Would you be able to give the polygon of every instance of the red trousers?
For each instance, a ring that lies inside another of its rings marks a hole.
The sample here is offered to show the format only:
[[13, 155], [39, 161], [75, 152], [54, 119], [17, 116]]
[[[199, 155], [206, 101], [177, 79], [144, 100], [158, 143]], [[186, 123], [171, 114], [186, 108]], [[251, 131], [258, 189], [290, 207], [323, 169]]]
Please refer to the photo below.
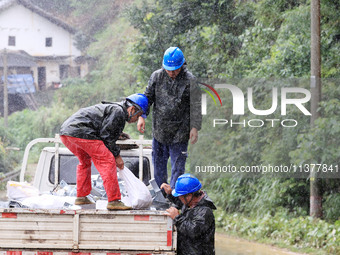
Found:
[[119, 200], [121, 199], [121, 195], [118, 182], [116, 165], [115, 158], [113, 155], [101, 140], [90, 140], [61, 135], [60, 138], [63, 143], [74, 155], [78, 157], [79, 161], [79, 165], [77, 167], [77, 197], [82, 197], [86, 196], [90, 194], [92, 188], [91, 177], [91, 159], [102, 178], [104, 187], [108, 198], [108, 201]]

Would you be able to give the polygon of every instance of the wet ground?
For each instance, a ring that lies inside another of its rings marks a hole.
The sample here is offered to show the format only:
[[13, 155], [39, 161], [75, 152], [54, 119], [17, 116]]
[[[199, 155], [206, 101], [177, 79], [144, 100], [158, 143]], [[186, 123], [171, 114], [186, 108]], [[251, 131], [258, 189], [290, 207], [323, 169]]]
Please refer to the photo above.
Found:
[[272, 254], [279, 255], [303, 255], [296, 253], [287, 251], [283, 249], [276, 248], [269, 245], [246, 241], [246, 240], [230, 237], [224, 234], [216, 233], [215, 239], [215, 243], [216, 255], [274, 255]]

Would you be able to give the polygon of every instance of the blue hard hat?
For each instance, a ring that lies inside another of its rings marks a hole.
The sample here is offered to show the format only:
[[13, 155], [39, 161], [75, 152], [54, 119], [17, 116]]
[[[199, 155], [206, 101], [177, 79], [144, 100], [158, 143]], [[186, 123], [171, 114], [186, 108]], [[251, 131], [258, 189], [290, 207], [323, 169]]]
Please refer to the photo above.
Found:
[[126, 100], [128, 100], [139, 106], [143, 113], [142, 117], [145, 118], [146, 118], [146, 114], [148, 109], [148, 98], [143, 94], [139, 93], [137, 94], [133, 94], [127, 97]]
[[177, 180], [175, 185], [175, 189], [172, 192], [172, 194], [175, 198], [176, 197], [184, 195], [198, 191], [201, 189], [202, 185], [198, 179], [194, 176], [191, 174], [184, 174], [180, 176], [179, 176]]
[[178, 47], [170, 47], [165, 51], [163, 61], [163, 67], [167, 70], [172, 71], [178, 69], [184, 64], [185, 60], [183, 53]]

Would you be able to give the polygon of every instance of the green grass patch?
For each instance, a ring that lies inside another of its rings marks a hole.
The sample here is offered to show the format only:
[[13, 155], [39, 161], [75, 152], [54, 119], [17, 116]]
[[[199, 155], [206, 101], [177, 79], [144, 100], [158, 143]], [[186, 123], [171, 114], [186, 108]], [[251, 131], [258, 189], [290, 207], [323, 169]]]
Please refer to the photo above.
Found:
[[333, 224], [331, 224], [323, 220], [313, 218], [308, 216], [300, 217], [293, 217], [284, 212], [279, 211], [273, 215], [268, 214], [263, 217], [255, 218], [250, 218], [238, 213], [228, 214], [221, 210], [218, 210], [215, 215], [216, 217], [216, 227], [233, 236], [236, 236], [263, 243], [271, 244], [283, 248], [287, 248], [296, 252], [306, 252], [312, 254], [340, 254], [340, 219]]

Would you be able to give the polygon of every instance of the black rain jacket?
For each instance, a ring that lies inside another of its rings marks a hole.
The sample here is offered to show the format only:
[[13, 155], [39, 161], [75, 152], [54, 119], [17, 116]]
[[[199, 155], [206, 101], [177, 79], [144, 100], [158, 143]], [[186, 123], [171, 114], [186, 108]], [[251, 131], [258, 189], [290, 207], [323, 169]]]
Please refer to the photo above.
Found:
[[214, 255], [215, 253], [214, 239], [215, 231], [215, 220], [213, 212], [216, 208], [212, 201], [205, 192], [204, 196], [201, 200], [194, 208], [184, 208], [181, 214], [174, 218], [174, 223], [178, 232], [177, 239], [177, 243], [178, 255]]
[[84, 108], [81, 109], [66, 120], [62, 125], [59, 134], [79, 138], [93, 140], [102, 140], [107, 148], [108, 148], [116, 158], [120, 153], [120, 148], [116, 143], [125, 126], [125, 124], [128, 118], [128, 113], [124, 104], [112, 103], [107, 103], [103, 104], [99, 104]]
[[185, 65], [183, 65], [181, 70], [177, 77], [173, 80], [169, 77], [164, 68], [155, 71], [151, 76], [146, 89], [144, 93], [147, 97], [149, 101], [149, 108], [153, 105], [152, 115], [153, 121], [153, 137], [159, 142], [164, 144], [183, 143], [188, 143], [190, 131], [193, 127], [200, 131], [202, 118], [201, 111], [201, 91], [197, 84], [196, 78], [187, 69]]

